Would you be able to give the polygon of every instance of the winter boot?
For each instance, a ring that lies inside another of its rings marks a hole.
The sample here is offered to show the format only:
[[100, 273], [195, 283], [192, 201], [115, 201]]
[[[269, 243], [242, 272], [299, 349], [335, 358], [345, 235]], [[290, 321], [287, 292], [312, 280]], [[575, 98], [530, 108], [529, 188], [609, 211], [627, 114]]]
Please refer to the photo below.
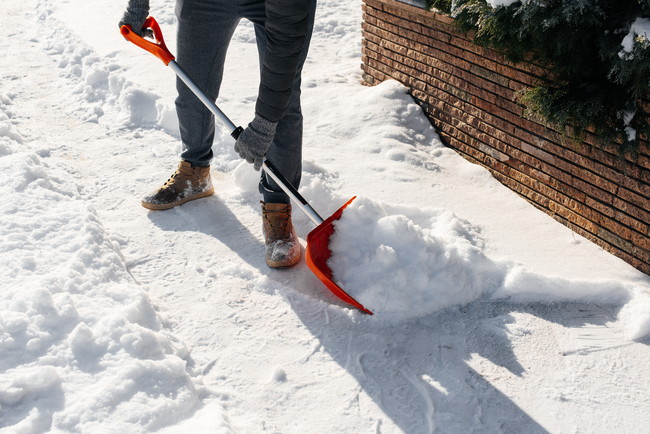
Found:
[[265, 239], [265, 246], [266, 250], [265, 257], [267, 265], [272, 268], [282, 268], [292, 266], [299, 262], [301, 255], [301, 247], [291, 221], [291, 205], [282, 203], [267, 203], [261, 202], [263, 215], [263, 231]]
[[145, 197], [141, 203], [143, 207], [153, 210], [166, 210], [182, 204], [189, 201], [213, 195], [214, 191], [211, 180], [209, 167], [193, 167], [188, 161], [181, 161], [176, 171], [163, 185], [160, 189]]

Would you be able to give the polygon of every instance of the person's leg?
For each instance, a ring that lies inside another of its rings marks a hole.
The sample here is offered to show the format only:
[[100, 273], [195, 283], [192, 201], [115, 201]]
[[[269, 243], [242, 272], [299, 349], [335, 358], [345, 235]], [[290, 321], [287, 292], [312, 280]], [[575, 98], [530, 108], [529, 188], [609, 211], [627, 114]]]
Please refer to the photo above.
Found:
[[[274, 268], [290, 267], [298, 263], [301, 257], [301, 247], [291, 220], [292, 209], [289, 198], [272, 179], [267, 179], [263, 171], [259, 187], [264, 199], [262, 203], [263, 231], [265, 239], [265, 259], [268, 266]], [[274, 139], [266, 156], [295, 187], [299, 186], [301, 174], [303, 120], [300, 103], [300, 90], [302, 66], [306, 58], [313, 24], [316, 0], [311, 0], [307, 6], [311, 8], [309, 31], [302, 51], [298, 69], [295, 76], [289, 105], [283, 117], [278, 123]], [[264, 0], [240, 0], [240, 4], [245, 5], [243, 16], [251, 20], [255, 25], [256, 37], [260, 60], [260, 70], [265, 53], [267, 36], [264, 24], [265, 19]]]
[[[316, 0], [312, 0], [305, 3], [310, 9], [310, 18], [307, 37], [301, 53], [298, 69], [295, 76], [292, 93], [289, 105], [282, 119], [278, 122], [275, 137], [266, 155], [269, 160], [295, 188], [299, 187], [302, 169], [302, 154], [303, 120], [301, 109], [301, 78], [302, 68], [307, 55], [313, 27], [316, 4]], [[289, 203], [290, 199], [274, 181], [262, 172], [259, 189], [266, 203]], [[263, 21], [259, 16], [245, 16], [254, 22], [260, 59], [260, 66], [265, 55], [266, 41], [266, 33]]]
[[[176, 12], [178, 19], [178, 32], [177, 61], [195, 83], [212, 99], [216, 100], [221, 82], [227, 47], [238, 22], [235, 0], [178, 0]], [[166, 210], [182, 204], [188, 201], [210, 196], [214, 191], [211, 180], [209, 166], [212, 155], [212, 145], [215, 125], [213, 115], [181, 80], [177, 78], [177, 93], [176, 105], [183, 147], [180, 163], [175, 173], [157, 190], [144, 197], [141, 203], [144, 208], [155, 210]]]
[[[177, 62], [204, 93], [211, 99], [216, 101], [223, 76], [224, 63], [228, 46], [239, 20], [237, 0], [177, 0], [176, 12], [178, 23], [177, 50]], [[183, 148], [181, 158], [195, 166], [208, 166], [213, 155], [212, 150], [215, 126], [214, 116], [181, 80], [177, 78], [177, 93], [176, 105]]]

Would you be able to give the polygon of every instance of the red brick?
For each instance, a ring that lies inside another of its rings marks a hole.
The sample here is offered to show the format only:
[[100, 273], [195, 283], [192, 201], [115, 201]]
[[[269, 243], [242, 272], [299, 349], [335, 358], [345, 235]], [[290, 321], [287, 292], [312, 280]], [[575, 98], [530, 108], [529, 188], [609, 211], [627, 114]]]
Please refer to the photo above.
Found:
[[646, 237], [650, 236], [650, 228], [647, 223], [645, 223], [622, 212], [617, 211], [615, 216], [613, 220], [622, 224], [628, 227], [642, 236]]
[[638, 159], [637, 160], [637, 164], [643, 168], [646, 169], [650, 170], [650, 158], [644, 155], [639, 155]]
[[596, 210], [601, 214], [610, 218], [612, 218], [616, 215], [617, 211], [609, 204], [604, 203], [589, 196], [585, 196], [585, 204], [591, 208]]
[[622, 251], [631, 254], [634, 247], [632, 243], [626, 240], [619, 235], [610, 231], [603, 227], [599, 227], [597, 230], [597, 236], [603, 240], [616, 247]]
[[640, 234], [634, 234], [632, 240], [633, 244], [641, 249], [645, 250], [649, 252], [650, 252], [650, 239], [648, 236]]
[[618, 197], [623, 200], [635, 205], [645, 210], [650, 210], [650, 199], [644, 197], [624, 187], [621, 187], [618, 192]]

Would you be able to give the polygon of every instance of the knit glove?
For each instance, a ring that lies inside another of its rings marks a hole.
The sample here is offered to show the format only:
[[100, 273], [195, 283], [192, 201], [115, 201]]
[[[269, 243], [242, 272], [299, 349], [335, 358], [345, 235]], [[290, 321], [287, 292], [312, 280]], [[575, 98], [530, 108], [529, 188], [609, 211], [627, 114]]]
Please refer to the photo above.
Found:
[[151, 30], [142, 28], [145, 21], [149, 14], [149, 0], [130, 0], [122, 19], [119, 23], [119, 28], [123, 25], [129, 25], [136, 34], [143, 37], [151, 37], [153, 34]]
[[240, 157], [253, 164], [256, 171], [260, 169], [262, 165], [264, 157], [270, 146], [275, 134], [277, 122], [269, 121], [262, 117], [256, 114], [254, 119], [243, 132], [239, 135], [234, 148]]

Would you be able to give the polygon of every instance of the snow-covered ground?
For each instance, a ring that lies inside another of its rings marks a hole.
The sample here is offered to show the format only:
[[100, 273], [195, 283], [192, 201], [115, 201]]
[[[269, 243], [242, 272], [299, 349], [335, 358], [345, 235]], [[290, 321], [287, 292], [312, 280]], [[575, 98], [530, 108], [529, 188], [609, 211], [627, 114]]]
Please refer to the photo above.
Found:
[[[116, 28], [126, 1], [5, 0], [0, 13], [4, 27], [0, 81], [0, 433], [80, 432], [405, 433], [452, 432], [646, 432], [650, 422], [650, 278], [563, 227], [496, 182], [485, 170], [467, 162], [441, 144], [434, 130], [400, 85], [391, 81], [372, 88], [360, 85], [360, 0], [320, 0], [312, 48], [304, 71], [305, 159], [302, 193], [324, 217], [357, 195], [337, 225], [331, 265], [343, 287], [375, 312], [371, 317], [347, 307], [332, 296], [303, 263], [290, 270], [269, 270], [264, 264], [256, 172], [236, 157], [228, 131], [218, 131], [212, 173], [217, 195], [164, 212], [148, 212], [139, 205], [140, 197], [166, 180], [176, 166], [180, 148], [174, 109], [174, 75], [159, 60], [123, 40]], [[237, 123], [246, 124], [252, 117], [257, 86], [257, 57], [252, 26], [243, 21], [232, 42], [219, 106]], [[152, 10], [174, 52], [174, 0], [152, 0]], [[296, 209], [294, 219], [303, 239], [314, 225]]]

